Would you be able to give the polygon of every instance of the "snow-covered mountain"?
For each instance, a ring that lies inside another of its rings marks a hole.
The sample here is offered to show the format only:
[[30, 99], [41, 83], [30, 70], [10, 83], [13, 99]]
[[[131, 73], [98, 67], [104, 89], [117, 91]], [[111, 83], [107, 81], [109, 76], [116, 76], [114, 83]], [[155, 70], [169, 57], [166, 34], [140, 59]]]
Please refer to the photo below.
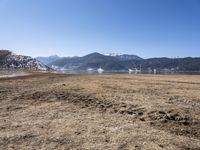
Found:
[[52, 70], [51, 68], [45, 65], [39, 61], [33, 58], [32, 58], [29, 56], [18, 55], [8, 50], [0, 50], [0, 69], [23, 69], [30, 70], [47, 71]]
[[142, 60], [142, 58], [136, 55], [125, 54], [117, 53], [107, 53], [109, 54], [104, 54], [105, 56], [109, 56], [114, 57], [121, 60]]
[[122, 53], [106, 53], [102, 55], [109, 56], [113, 56], [113, 57], [122, 55]]

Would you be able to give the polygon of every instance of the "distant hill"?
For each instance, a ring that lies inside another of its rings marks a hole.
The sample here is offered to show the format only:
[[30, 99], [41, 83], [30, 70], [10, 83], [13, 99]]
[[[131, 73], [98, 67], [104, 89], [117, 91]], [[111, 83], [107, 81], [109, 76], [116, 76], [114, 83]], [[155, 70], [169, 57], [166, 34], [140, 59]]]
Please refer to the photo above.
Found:
[[153, 58], [147, 59], [141, 62], [141, 64], [144, 69], [149, 67], [159, 69], [172, 69], [180, 71], [200, 71], [200, 58], [197, 58], [188, 57], [184, 58], [173, 58], [175, 59], [169, 58]]
[[39, 61], [28, 56], [18, 55], [15, 54], [8, 50], [0, 50], [0, 69], [6, 70], [15, 69], [21, 69], [32, 70], [47, 71], [52, 70], [51, 68], [45, 65]]
[[46, 64], [46, 65], [51, 63], [57, 60], [58, 60], [63, 58], [56, 55], [51, 55], [53, 56], [45, 57], [38, 57], [34, 58], [36, 59], [45, 64]]
[[110, 54], [104, 54], [104, 55], [97, 53], [93, 53], [82, 57], [74, 57], [68, 58], [68, 57], [57, 60], [47, 65], [60, 69], [75, 70], [77, 70], [98, 69], [100, 67], [105, 70], [112, 71], [116, 70], [117, 71], [122, 70], [135, 69], [135, 68], [144, 70], [155, 69], [159, 70], [182, 71], [200, 71], [200, 58], [194, 58], [190, 57], [184, 58], [157, 58], [143, 59], [140, 57], [135, 55], [117, 54], [118, 55]]
[[125, 66], [121, 65], [118, 59], [110, 56], [106, 56], [98, 53], [94, 53], [81, 57], [64, 58], [53, 62], [48, 65], [54, 67], [56, 67], [55, 66], [59, 68], [75, 70], [86, 70], [90, 68], [97, 69], [100, 67], [101, 67], [106, 70], [116, 70], [127, 69]]

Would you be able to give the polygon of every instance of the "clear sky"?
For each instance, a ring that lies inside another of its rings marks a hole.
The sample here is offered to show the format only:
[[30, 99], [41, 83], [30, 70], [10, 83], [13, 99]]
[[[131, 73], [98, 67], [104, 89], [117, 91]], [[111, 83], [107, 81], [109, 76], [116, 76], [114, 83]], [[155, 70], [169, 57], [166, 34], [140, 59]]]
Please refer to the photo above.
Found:
[[200, 0], [0, 0], [0, 49], [10, 49], [17, 53], [32, 56], [48, 56], [53, 54], [57, 54], [63, 56], [81, 56], [92, 52], [109, 53], [115, 52], [122, 53], [135, 54], [145, 58], [166, 56], [169, 57], [182, 57], [191, 56], [200, 57]]

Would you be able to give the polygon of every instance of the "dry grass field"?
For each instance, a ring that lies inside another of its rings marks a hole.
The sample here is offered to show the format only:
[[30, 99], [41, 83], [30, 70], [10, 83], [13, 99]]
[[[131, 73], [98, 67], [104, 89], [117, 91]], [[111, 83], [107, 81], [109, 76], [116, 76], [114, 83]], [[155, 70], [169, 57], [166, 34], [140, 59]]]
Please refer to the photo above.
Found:
[[57, 149], [62, 150], [68, 149], [81, 150], [135, 150], [200, 150], [200, 76], [178, 75], [75, 75], [53, 74], [38, 74], [29, 75], [29, 76], [4, 79], [0, 79], [0, 150], [12, 149], [21, 150], [53, 150]]

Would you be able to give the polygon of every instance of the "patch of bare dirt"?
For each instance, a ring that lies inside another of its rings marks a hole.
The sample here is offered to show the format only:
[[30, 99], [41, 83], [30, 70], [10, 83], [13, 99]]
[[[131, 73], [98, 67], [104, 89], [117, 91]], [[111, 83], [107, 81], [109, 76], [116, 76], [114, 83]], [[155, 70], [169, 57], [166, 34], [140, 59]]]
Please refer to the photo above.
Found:
[[200, 120], [194, 119], [191, 115], [175, 110], [164, 111], [160, 110], [161, 111], [153, 111], [148, 113], [148, 116], [150, 120], [150, 123], [151, 125], [170, 132], [177, 135], [190, 136], [198, 138], [200, 138]]
[[195, 150], [200, 149], [200, 94], [199, 92], [200, 86], [199, 82], [200, 76], [173, 76], [129, 75], [72, 75], [40, 73], [35, 73], [30, 76], [0, 79], [0, 149], [45, 149], [86, 149], [134, 149], [159, 150], [163, 149], [172, 150]]

